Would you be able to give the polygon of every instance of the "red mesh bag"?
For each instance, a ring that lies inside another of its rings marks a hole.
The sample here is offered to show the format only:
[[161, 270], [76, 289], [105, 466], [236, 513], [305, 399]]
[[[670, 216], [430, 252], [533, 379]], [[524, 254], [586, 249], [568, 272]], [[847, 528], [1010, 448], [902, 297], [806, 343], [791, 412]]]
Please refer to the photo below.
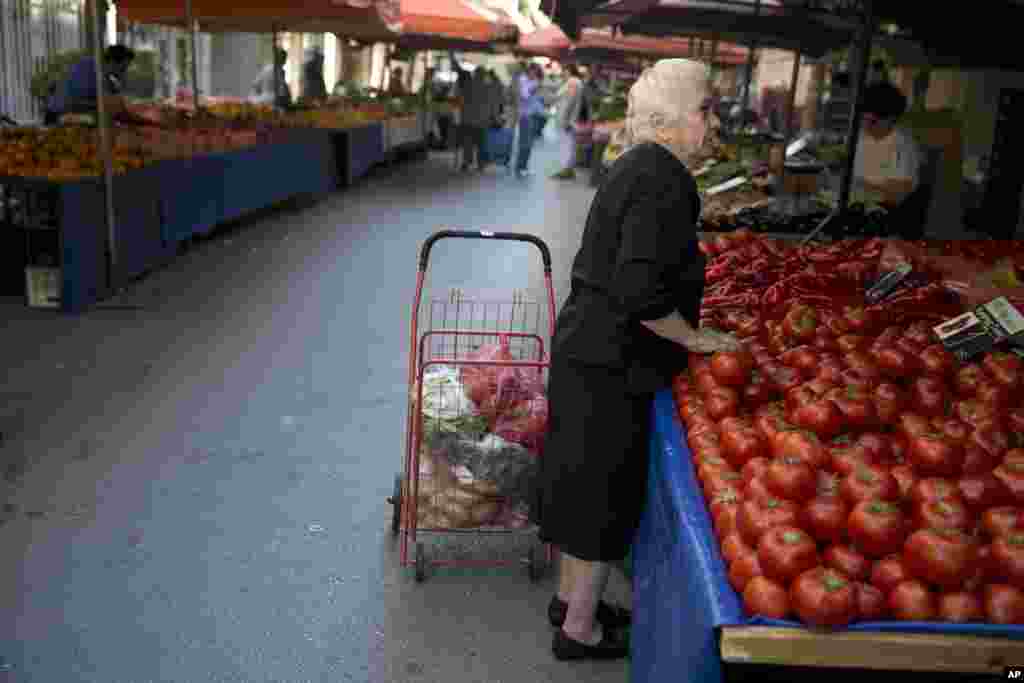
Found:
[[[460, 379], [467, 396], [476, 406], [482, 410], [493, 401], [498, 391], [498, 376], [505, 368], [498, 366], [461, 366]], [[509, 348], [509, 343], [507, 337], [502, 337], [498, 344], [482, 346], [474, 352], [467, 356], [467, 360], [497, 362], [514, 360]]]
[[526, 448], [532, 453], [538, 455], [543, 452], [544, 442], [547, 429], [548, 417], [548, 402], [545, 396], [535, 396], [529, 400], [517, 402], [499, 414], [494, 427], [494, 433], [507, 441], [519, 444]]

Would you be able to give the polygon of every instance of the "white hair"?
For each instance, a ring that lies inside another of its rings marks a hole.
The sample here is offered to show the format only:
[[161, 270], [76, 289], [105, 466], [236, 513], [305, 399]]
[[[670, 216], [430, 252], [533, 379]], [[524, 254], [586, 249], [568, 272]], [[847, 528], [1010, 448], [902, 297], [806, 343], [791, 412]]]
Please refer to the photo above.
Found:
[[664, 139], [662, 133], [668, 128], [684, 126], [688, 116], [700, 110], [709, 92], [709, 68], [704, 64], [690, 59], [666, 59], [645, 70], [629, 91], [627, 116], [624, 128], [623, 141], [627, 148], [645, 142], [660, 142]]

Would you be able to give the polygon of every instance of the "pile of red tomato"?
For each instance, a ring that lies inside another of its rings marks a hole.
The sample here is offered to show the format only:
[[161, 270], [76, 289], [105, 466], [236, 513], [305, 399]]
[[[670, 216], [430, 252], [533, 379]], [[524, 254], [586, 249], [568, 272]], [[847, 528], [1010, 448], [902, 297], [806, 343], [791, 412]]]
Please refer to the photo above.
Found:
[[751, 615], [797, 619], [814, 626], [840, 626], [860, 619], [1024, 624], [1024, 361], [1010, 353], [994, 352], [968, 364], [960, 363], [935, 339], [931, 321], [892, 323], [886, 317], [851, 308], [837, 314], [796, 302], [778, 320], [766, 319], [744, 332], [744, 351], [692, 357], [689, 371], [674, 381], [674, 396], [732, 583]]

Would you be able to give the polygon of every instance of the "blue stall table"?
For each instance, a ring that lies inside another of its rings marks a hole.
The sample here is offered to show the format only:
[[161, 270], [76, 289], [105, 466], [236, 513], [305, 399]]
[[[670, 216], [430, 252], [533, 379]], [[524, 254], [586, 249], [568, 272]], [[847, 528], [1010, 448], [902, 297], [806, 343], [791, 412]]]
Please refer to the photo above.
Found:
[[368, 174], [371, 169], [385, 160], [386, 156], [385, 143], [384, 123], [378, 122], [363, 126], [353, 127], [337, 133], [340, 137], [340, 149], [337, 145], [340, 176], [346, 186], [352, 185], [356, 181]]
[[727, 581], [727, 574], [670, 390], [656, 396], [647, 503], [633, 549], [634, 593], [634, 622], [632, 630], [632, 682], [637, 683], [668, 683], [678, 681], [719, 683], [727, 670], [722, 661], [749, 664], [945, 672], [1000, 673], [1005, 665], [1024, 663], [1024, 626], [898, 622], [861, 622], [841, 631], [815, 632], [795, 622], [746, 617], [739, 597]]

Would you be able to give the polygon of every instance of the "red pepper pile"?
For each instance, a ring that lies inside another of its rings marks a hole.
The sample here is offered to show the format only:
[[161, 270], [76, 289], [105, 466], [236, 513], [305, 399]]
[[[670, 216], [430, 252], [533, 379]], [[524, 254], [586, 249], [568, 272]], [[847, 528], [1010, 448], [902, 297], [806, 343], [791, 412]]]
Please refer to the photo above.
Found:
[[[993, 352], [977, 362], [961, 364], [937, 342], [932, 330], [935, 312], [926, 298], [918, 311], [911, 306], [847, 307], [822, 300], [848, 280], [836, 267], [877, 249], [869, 240], [838, 249], [781, 250], [762, 271], [719, 274], [719, 281], [755, 282], [767, 271], [784, 277], [746, 294], [761, 297], [761, 308], [711, 307], [705, 312], [744, 338], [744, 351], [693, 358], [688, 372], [673, 382], [677, 406], [733, 585], [751, 614], [800, 620], [815, 626], [839, 626], [860, 619], [1024, 624], [1024, 362], [1012, 354]], [[750, 253], [758, 240], [743, 235], [725, 254]], [[782, 281], [789, 288], [765, 306], [765, 296]], [[820, 263], [830, 264], [827, 272], [808, 272]]]
[[863, 308], [866, 315], [895, 324], [908, 319], [944, 320], [962, 311], [957, 298], [937, 282], [919, 287], [901, 289], [878, 306], [865, 306], [864, 291], [877, 276], [885, 242], [879, 238], [842, 241], [826, 245], [793, 246], [741, 230], [700, 243], [707, 258], [705, 295], [702, 304], [703, 324], [728, 329], [747, 337], [747, 332], [764, 329], [763, 323], [781, 318], [788, 306], [795, 302], [808, 304], [827, 313], [841, 313], [846, 310]]

